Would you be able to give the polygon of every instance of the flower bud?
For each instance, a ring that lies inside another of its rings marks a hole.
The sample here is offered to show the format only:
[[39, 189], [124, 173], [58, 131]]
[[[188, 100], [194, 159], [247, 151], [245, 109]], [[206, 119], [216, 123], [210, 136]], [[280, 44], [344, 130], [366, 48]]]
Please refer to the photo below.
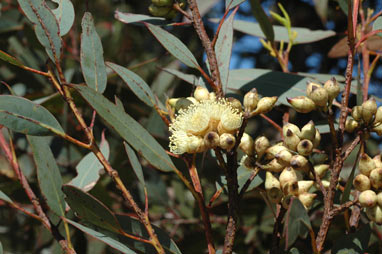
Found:
[[267, 149], [266, 148], [265, 155], [265, 159], [270, 160], [274, 158], [275, 158], [276, 154], [281, 151], [284, 150], [289, 150], [282, 144], [284, 143], [280, 142], [272, 146]]
[[353, 181], [353, 185], [355, 188], [357, 190], [361, 192], [362, 192], [366, 190], [370, 190], [371, 186], [371, 185], [369, 177], [366, 176], [362, 174], [360, 174], [356, 176]]
[[204, 143], [207, 149], [211, 148], [213, 149], [220, 145], [220, 140], [219, 136], [216, 132], [210, 131], [212, 132], [208, 132], [204, 137]]
[[206, 147], [205, 149], [204, 141], [203, 139], [197, 136], [192, 136], [190, 137], [189, 138], [187, 152], [188, 153], [192, 154], [195, 153], [199, 153], [205, 151]]
[[254, 142], [251, 136], [244, 132], [240, 142], [239, 147], [242, 151], [248, 155], [252, 155], [254, 151]]
[[173, 0], [151, 0], [152, 4], [154, 4], [154, 5], [163, 7], [164, 6], [172, 6], [173, 4]]
[[291, 167], [286, 167], [281, 173], [279, 177], [279, 179], [282, 189], [284, 189], [284, 186], [288, 183], [292, 183], [296, 182], [297, 184], [298, 179], [295, 170]]
[[283, 127], [283, 136], [285, 137], [287, 134], [288, 129], [289, 129], [295, 134], [298, 136], [300, 136], [300, 131], [299, 127], [291, 123], [286, 123]]
[[382, 224], [382, 208], [380, 206], [376, 205], [376, 206], [368, 208], [366, 208], [366, 214], [369, 219], [380, 225]]
[[179, 111], [181, 109], [187, 109], [193, 102], [185, 98], [172, 98], [167, 101], [167, 102], [171, 107], [175, 108], [176, 111]]
[[357, 127], [358, 129], [359, 123], [357, 121], [351, 118], [347, 118], [345, 124], [345, 131], [349, 133], [350, 133], [354, 132]]
[[222, 133], [224, 134], [220, 135], [220, 147], [225, 150], [230, 151], [235, 145], [236, 140], [234, 136], [232, 134], [226, 133]]
[[293, 181], [289, 182], [284, 185], [283, 184], [282, 190], [285, 196], [286, 195], [298, 196], [299, 192], [298, 182], [296, 181]]
[[314, 170], [316, 174], [319, 178], [323, 178], [328, 170], [329, 169], [329, 165], [327, 164], [319, 164], [314, 166]]
[[246, 168], [250, 170], [254, 170], [257, 166], [256, 164], [256, 160], [251, 156], [249, 156], [245, 155], [245, 157], [244, 155], [241, 161], [241, 165], [242, 165]]
[[359, 161], [359, 171], [363, 174], [367, 176], [369, 176], [371, 171], [376, 167], [374, 160], [369, 157], [366, 153], [363, 153]]
[[266, 193], [268, 198], [271, 202], [276, 204], [280, 203], [281, 200], [283, 196], [283, 194], [281, 190], [282, 189], [273, 188], [272, 189], [266, 190]]
[[336, 98], [340, 92], [340, 87], [336, 79], [334, 77], [325, 82], [324, 87], [324, 88], [328, 93], [328, 97], [330, 105], [335, 97]]
[[194, 92], [194, 98], [199, 101], [206, 100], [210, 99], [209, 98], [209, 92], [207, 88], [199, 86], [197, 86]]
[[310, 180], [301, 180], [303, 181], [298, 181], [298, 190], [299, 194], [305, 193], [308, 192], [313, 185], [314, 183], [314, 181]]
[[270, 172], [266, 172], [265, 187], [265, 189], [267, 193], [267, 195], [271, 202], [275, 203], [279, 203], [282, 197], [282, 195], [280, 183], [276, 177]]
[[304, 139], [300, 141], [297, 146], [297, 151], [300, 155], [307, 156], [312, 153], [313, 148], [313, 144], [310, 140], [306, 139]]
[[294, 109], [298, 112], [303, 113], [308, 113], [315, 109], [316, 107], [314, 101], [309, 98], [305, 96], [296, 96], [298, 97], [291, 98], [287, 98], [288, 103], [290, 103]]
[[316, 196], [318, 195], [314, 193], [310, 193], [306, 192], [307, 193], [303, 193], [298, 196], [298, 197], [300, 201], [304, 206], [307, 211], [312, 205]]
[[377, 111], [377, 106], [376, 102], [374, 98], [372, 98], [368, 100], [364, 102], [363, 101], [362, 108], [362, 119], [363, 119], [365, 123], [370, 123]]
[[313, 164], [315, 165], [316, 164], [321, 164], [327, 161], [328, 159], [328, 155], [324, 153], [315, 153], [311, 155], [311, 159]]
[[370, 179], [371, 186], [375, 189], [377, 189], [382, 188], [382, 168], [374, 168], [370, 173], [369, 179]]
[[354, 106], [352, 109], [352, 117], [355, 119], [353, 120], [360, 121], [362, 117], [362, 106]]
[[307, 124], [302, 127], [301, 132], [300, 138], [303, 139], [307, 139], [313, 141], [315, 137], [316, 133], [316, 129], [313, 121], [312, 120], [307, 123]]
[[262, 165], [262, 168], [265, 170], [277, 173], [281, 172], [284, 168], [284, 166], [279, 163], [278, 163], [277, 159], [272, 159], [271, 161], [264, 165]]
[[232, 109], [228, 109], [224, 111], [221, 116], [220, 121], [217, 128], [219, 134], [228, 133], [233, 134], [241, 127], [242, 121], [243, 119], [241, 114], [232, 114]]
[[265, 136], [261, 136], [257, 138], [256, 139], [254, 143], [254, 148], [259, 158], [261, 158], [264, 153], [266, 152], [270, 145], [269, 141]]
[[257, 114], [266, 113], [270, 111], [274, 106], [278, 98], [277, 96], [272, 96], [274, 97], [264, 97], [260, 99], [254, 112], [253, 113], [257, 115]]
[[323, 87], [319, 84], [312, 81], [308, 81], [307, 83], [306, 92], [307, 96], [310, 97], [313, 91], [317, 89], [317, 88], [321, 88]]
[[[326, 190], [329, 188], [330, 184], [331, 183], [327, 180], [323, 180], [321, 181], [323, 186]], [[316, 188], [319, 188], [318, 182], [316, 186], [318, 187]]]
[[309, 163], [307, 159], [304, 156], [300, 155], [295, 155], [291, 158], [290, 163], [290, 164], [294, 169], [298, 170], [307, 171], [309, 168]]
[[258, 105], [259, 99], [258, 95], [257, 90], [258, 89], [254, 88], [245, 94], [243, 101], [243, 103], [245, 111], [250, 112], [251, 112], [256, 109], [257, 105]]
[[185, 98], [190, 101], [194, 104], [197, 104], [198, 102], [195, 98], [190, 96], [190, 97]]
[[372, 207], [376, 205], [377, 201], [377, 197], [376, 193], [372, 190], [366, 190], [362, 192], [361, 192], [359, 196], [359, 202], [362, 207]]
[[292, 153], [287, 150], [283, 150], [279, 152], [275, 155], [276, 160], [277, 158], [278, 163], [284, 166], [288, 166], [290, 165], [290, 161], [293, 155], [292, 154]]
[[209, 100], [211, 100], [215, 101], [216, 99], [216, 93], [214, 92], [210, 92], [209, 95]]
[[228, 97], [227, 100], [231, 105], [234, 109], [236, 109], [240, 112], [244, 111], [243, 110], [241, 102], [237, 99], [233, 97]]
[[286, 136], [284, 136], [284, 146], [293, 151], [296, 151], [297, 149], [297, 145], [299, 144], [300, 140], [300, 138], [289, 129], [288, 129], [286, 133]]
[[382, 192], [379, 192], [377, 195], [377, 202], [378, 206], [382, 207]]
[[382, 136], [382, 123], [381, 123], [379, 124], [378, 124], [374, 127], [372, 129], [373, 132], [376, 132], [377, 135]]
[[375, 161], [376, 168], [382, 168], [382, 164], [381, 155], [377, 155], [373, 157], [374, 163]]
[[171, 11], [172, 7], [163, 6], [163, 7], [152, 4], [148, 7], [148, 9], [151, 15], [158, 17], [163, 17], [165, 16]]
[[312, 142], [313, 142], [313, 147], [316, 148], [318, 147], [321, 141], [321, 135], [318, 129], [316, 129], [315, 137], [314, 138]]
[[374, 122], [377, 123], [382, 123], [382, 106], [381, 106], [377, 108], [377, 113], [376, 111]]
[[310, 94], [307, 94], [308, 97], [319, 107], [324, 107], [327, 105], [328, 101], [328, 93], [325, 89], [321, 87], [313, 86]]

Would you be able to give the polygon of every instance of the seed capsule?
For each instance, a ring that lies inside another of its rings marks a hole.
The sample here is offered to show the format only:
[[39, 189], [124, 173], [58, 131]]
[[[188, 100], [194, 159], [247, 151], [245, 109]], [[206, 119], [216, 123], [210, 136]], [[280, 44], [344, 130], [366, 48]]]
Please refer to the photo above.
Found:
[[277, 159], [272, 159], [271, 161], [264, 165], [262, 165], [262, 168], [265, 170], [277, 173], [281, 172], [284, 168], [286, 166], [284, 166], [279, 163], [278, 163]]
[[216, 93], [214, 92], [210, 92], [209, 95], [209, 100], [214, 100], [215, 102], [216, 98]]
[[283, 136], [285, 137], [287, 134], [288, 129], [292, 131], [292, 132], [298, 136], [300, 136], [300, 131], [299, 127], [291, 123], [286, 123], [283, 127]]
[[303, 181], [298, 181], [298, 190], [299, 194], [305, 193], [308, 192], [313, 185], [314, 183], [314, 181], [310, 180], [301, 180]]
[[371, 171], [376, 167], [374, 160], [369, 157], [366, 153], [363, 153], [359, 161], [359, 171], [363, 174], [367, 176], [369, 176]]
[[377, 202], [378, 206], [382, 207], [382, 192], [379, 192], [377, 195]]
[[359, 122], [358, 122], [355, 120], [351, 118], [347, 118], [345, 124], [345, 131], [349, 133], [353, 133], [359, 126]]
[[197, 86], [194, 92], [194, 98], [199, 101], [206, 100], [210, 99], [209, 98], [209, 92], [205, 87]]
[[371, 187], [370, 178], [362, 174], [360, 174], [356, 176], [353, 181], [354, 188], [361, 192], [366, 191], [364, 190], [369, 190]]
[[296, 151], [297, 149], [297, 145], [299, 144], [300, 140], [300, 138], [289, 129], [288, 129], [284, 138], [284, 146], [293, 151]]
[[313, 86], [312, 89], [311, 93], [306, 95], [312, 100], [313, 100], [317, 107], [324, 107], [327, 105], [328, 101], [328, 92], [324, 89], [325, 88]]
[[295, 155], [291, 158], [290, 163], [290, 164], [294, 169], [298, 170], [307, 171], [309, 166], [309, 162], [308, 161], [304, 156], [300, 155]]
[[382, 123], [382, 106], [381, 106], [377, 108], [377, 113], [376, 111], [374, 122], [377, 123]]
[[366, 214], [369, 219], [380, 225], [382, 224], [382, 210], [380, 206], [376, 205], [376, 206], [370, 208], [366, 208]]
[[362, 117], [362, 106], [354, 106], [352, 109], [352, 117], [355, 119], [353, 120], [360, 121]]
[[336, 79], [334, 77], [329, 80], [325, 82], [324, 87], [324, 88], [328, 93], [329, 104], [331, 104], [334, 98], [336, 98], [340, 92], [340, 87]]
[[[265, 136], [261, 136], [257, 138], [254, 143], [254, 148], [259, 158], [261, 158], [265, 152], [266, 152], [270, 145], [269, 141]], [[272, 159], [271, 157], [270, 159]]]
[[281, 173], [279, 177], [279, 179], [282, 189], [284, 189], [284, 186], [288, 183], [292, 184], [292, 183], [296, 182], [297, 184], [298, 179], [296, 173], [294, 169], [290, 167], [286, 167]]
[[300, 96], [292, 98], [287, 98], [288, 103], [290, 103], [294, 109], [298, 112], [303, 113], [308, 113], [315, 109], [316, 107], [314, 101], [309, 98], [305, 96]]
[[298, 196], [299, 199], [304, 206], [307, 211], [312, 205], [316, 196], [318, 195], [314, 193], [310, 193], [306, 192], [307, 193], [303, 193]]
[[232, 134], [227, 133], [223, 133], [220, 137], [220, 146], [221, 148], [226, 150], [229, 151], [235, 146], [236, 139], [235, 138]]
[[294, 182], [289, 182], [285, 184], [282, 188], [282, 190], [285, 196], [286, 195], [298, 196], [299, 192], [298, 182], [296, 181], [292, 181]]
[[243, 156], [244, 160], [242, 158], [242, 160], [241, 164], [246, 168], [250, 170], [252, 170], [256, 168], [257, 167], [256, 160], [251, 156]]
[[362, 192], [361, 192], [359, 196], [359, 202], [362, 207], [372, 207], [376, 205], [377, 201], [377, 197], [376, 193], [372, 190], [366, 190]]
[[204, 144], [204, 140], [201, 138], [197, 136], [193, 136], [189, 138], [188, 149], [187, 148], [187, 153], [193, 154], [194, 153], [199, 153], [205, 151], [206, 148]]
[[254, 88], [253, 89], [246, 93], [243, 100], [243, 103], [245, 111], [250, 112], [251, 112], [256, 109], [257, 105], [258, 105], [259, 99], [258, 95], [257, 90], [258, 89]]
[[264, 97], [260, 99], [254, 112], [252, 113], [256, 115], [258, 114], [265, 113], [266, 113], [270, 111], [274, 106], [278, 98], [277, 96], [272, 96], [274, 97]]
[[288, 166], [290, 165], [290, 161], [293, 155], [292, 154], [292, 153], [287, 150], [283, 150], [279, 152], [275, 155], [276, 160], [277, 158], [278, 163], [284, 166]]
[[377, 155], [373, 157], [374, 163], [375, 161], [376, 168], [382, 168], [382, 164], [381, 155]]
[[308, 95], [309, 99], [314, 90], [318, 89], [316, 88], [321, 88], [323, 87], [319, 84], [312, 81], [308, 81], [307, 84], [306, 91], [307, 97]]
[[254, 149], [254, 142], [251, 136], [244, 132], [240, 142], [239, 147], [242, 151], [248, 155], [253, 155]]
[[313, 121], [312, 120], [307, 123], [307, 124], [302, 127], [301, 132], [300, 138], [303, 139], [307, 139], [313, 141], [316, 135], [316, 129]]
[[382, 188], [382, 168], [374, 168], [370, 173], [369, 179], [370, 179], [371, 186], [375, 189], [377, 189]]
[[366, 101], [362, 104], [362, 119], [363, 119], [365, 123], [370, 123], [377, 111], [377, 106], [376, 102], [374, 98], [372, 98]]
[[329, 165], [327, 164], [318, 164], [320, 165], [315, 165], [314, 168], [315, 173], [316, 173], [319, 178], [323, 178], [328, 170], [329, 169]]
[[282, 193], [280, 183], [276, 177], [270, 172], [266, 172], [265, 189], [267, 193], [268, 198], [274, 203], [279, 203], [282, 197]]
[[313, 147], [316, 148], [318, 147], [321, 141], [321, 135], [318, 129], [316, 129], [315, 138], [314, 136], [313, 143]]
[[307, 156], [312, 153], [313, 148], [313, 144], [310, 140], [306, 139], [304, 139], [300, 141], [297, 146], [297, 151], [300, 155]]
[[220, 145], [220, 139], [219, 135], [215, 132], [211, 131], [213, 132], [208, 132], [204, 137], [204, 143], [207, 149], [211, 148], [213, 149]]

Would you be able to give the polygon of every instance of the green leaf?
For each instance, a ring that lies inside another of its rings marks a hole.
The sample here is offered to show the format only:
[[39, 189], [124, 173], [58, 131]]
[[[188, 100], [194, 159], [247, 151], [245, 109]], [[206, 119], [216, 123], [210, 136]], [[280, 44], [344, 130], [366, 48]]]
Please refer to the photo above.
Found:
[[[90, 190], [94, 187], [98, 180], [100, 176], [100, 172], [104, 167], [98, 160], [94, 153], [90, 152], [77, 164], [76, 168], [77, 172], [77, 176], [71, 180], [70, 184], [76, 187], [81, 189], [86, 192]], [[108, 143], [103, 132], [100, 145], [100, 149], [102, 153], [107, 160], [109, 158], [110, 148]]]
[[[240, 166], [237, 170], [238, 179], [239, 189], [240, 192], [243, 187], [252, 174], [252, 170], [249, 170], [243, 166]], [[260, 185], [264, 182], [264, 176], [261, 176], [260, 171], [252, 181], [248, 187], [246, 191], [250, 191], [254, 189]]]
[[41, 106], [21, 97], [14, 96], [8, 95], [0, 95], [0, 124], [5, 126], [10, 129], [16, 132], [20, 132], [26, 134], [39, 136], [52, 135], [52, 132], [57, 133], [64, 133], [63, 129], [55, 118], [48, 110]]
[[[306, 28], [296, 27], [292, 27], [292, 30], [297, 32], [297, 36], [294, 42], [295, 43], [301, 44], [314, 42], [322, 40], [335, 35], [336, 33], [330, 30], [310, 30]], [[257, 23], [246, 21], [239, 20], [235, 20], [233, 24], [234, 29], [241, 32], [258, 37], [266, 37], [262, 31], [260, 25]], [[283, 26], [273, 25], [273, 29], [275, 34], [274, 41], [280, 41], [289, 42], [289, 38], [287, 29]], [[217, 19], [212, 19], [211, 22], [217, 22]]]
[[332, 248], [331, 253], [334, 254], [354, 254], [363, 253], [367, 252], [369, 240], [370, 240], [371, 232], [370, 224], [365, 224], [356, 232], [345, 235], [344, 234], [341, 238], [334, 241], [334, 245]]
[[258, 24], [260, 27], [263, 34], [264, 34], [268, 41], [273, 42], [275, 38], [275, 33], [272, 25], [270, 22], [268, 17], [264, 11], [261, 5], [259, 0], [250, 0], [252, 12], [254, 16], [258, 22]]
[[66, 221], [75, 227], [87, 234], [103, 242], [113, 248], [126, 254], [136, 254], [136, 252], [132, 250], [127, 246], [119, 241], [109, 236], [104, 233], [98, 232], [88, 227], [87, 227], [75, 222], [68, 219], [65, 219]]
[[[373, 32], [375, 30], [381, 30], [382, 28], [382, 18], [381, 16], [379, 17], [374, 21], [373, 26], [373, 30], [372, 28]], [[377, 33], [377, 35], [382, 36], [382, 33]]]
[[133, 149], [125, 142], [123, 143], [125, 148], [125, 149], [130, 161], [130, 163], [133, 169], [135, 174], [142, 185], [145, 186], [145, 182], [143, 172], [142, 167]]
[[[330, 132], [330, 128], [327, 121], [325, 123], [321, 123], [321, 121], [318, 123], [316, 123], [315, 128], [319, 130], [320, 134], [328, 133]], [[338, 123], [334, 123], [334, 128], [337, 129], [338, 129]]]
[[176, 58], [182, 62], [186, 65], [192, 68], [200, 69], [201, 68], [198, 63], [194, 56], [188, 48], [176, 37], [170, 33], [163, 29], [158, 26], [153, 25], [148, 23], [144, 23], [148, 29], [156, 38], [167, 50], [170, 53]]
[[101, 41], [96, 31], [94, 26], [94, 22], [92, 16], [89, 12], [85, 12], [81, 24], [82, 28], [81, 39], [81, 67], [86, 84], [90, 87], [101, 93], [103, 93], [106, 88], [107, 80], [107, 76], [106, 69], [103, 56], [103, 49]]
[[235, 7], [239, 5], [245, 1], [247, 0], [227, 0], [225, 1], [226, 9], [229, 7], [229, 9], [233, 9]]
[[[128, 216], [120, 215], [116, 215], [116, 216], [124, 232], [134, 235], [137, 235], [148, 240], [149, 236], [144, 226], [141, 222], [136, 219], [132, 218]], [[166, 251], [166, 253], [177, 254], [182, 254], [178, 247], [173, 240], [169, 237], [167, 233], [158, 227], [153, 225], [154, 230], [158, 237], [158, 239], [161, 244]], [[144, 252], [145, 253], [155, 253], [155, 251], [151, 245], [144, 245], [140, 242], [130, 240], [129, 246], [133, 248]]]
[[305, 238], [308, 232], [311, 227], [310, 220], [306, 210], [298, 198], [291, 198], [291, 202], [288, 209], [286, 216], [286, 225], [285, 229], [286, 239], [286, 248], [290, 248], [290, 247], [296, 240], [299, 236]]
[[124, 13], [117, 10], [116, 12], [115, 10], [115, 18], [120, 21], [127, 24], [140, 24], [143, 22], [149, 23], [157, 25], [165, 25], [168, 23], [165, 18], [148, 16], [148, 15], [137, 14], [129, 13]]
[[133, 72], [119, 65], [110, 62], [106, 62], [106, 65], [119, 75], [129, 88], [133, 91], [136, 96], [146, 104], [152, 108], [155, 103], [156, 99], [150, 88], [144, 80], [139, 76]]
[[13, 202], [5, 193], [0, 190], [0, 199], [4, 201], [9, 203], [13, 203]]
[[76, 187], [69, 185], [63, 185], [62, 189], [66, 196], [65, 200], [67, 201], [71, 209], [81, 218], [101, 228], [109, 230], [113, 232], [119, 233], [121, 228], [116, 218], [112, 212], [103, 204], [98, 200], [89, 194]]
[[164, 68], [163, 69], [163, 70], [173, 75], [186, 82], [195, 86], [199, 86], [206, 87], [206, 86], [203, 80], [192, 74], [186, 74], [180, 71], [174, 69]]
[[57, 21], [55, 16], [46, 4], [44, 0], [18, 0], [19, 5], [29, 20], [33, 23], [35, 30], [36, 35], [40, 43], [44, 46], [47, 53], [49, 57], [53, 62], [58, 63], [60, 62], [61, 53], [62, 47], [62, 43], [59, 29], [59, 25]]
[[56, 215], [61, 216], [65, 216], [65, 205], [64, 196], [61, 189], [62, 185], [62, 180], [60, 172], [52, 152], [49, 146], [49, 138], [43, 137], [27, 136], [30, 145], [33, 152], [34, 161], [36, 162], [38, 180], [41, 191], [45, 198], [47, 203], [50, 208]]
[[345, 82], [345, 77], [342, 75], [327, 74], [315, 73], [311, 73], [297, 72], [297, 74], [312, 79], [316, 80], [322, 83], [324, 83], [328, 80], [334, 77], [337, 81], [338, 82], [343, 83], [341, 82]]
[[14, 57], [1, 50], [0, 51], [0, 59], [7, 62], [11, 64], [22, 68], [24, 65], [20, 62], [22, 61], [20, 61]]
[[3, 254], [3, 247], [1, 241], [0, 244], [0, 254]]
[[217, 61], [221, 78], [223, 89], [226, 89], [228, 80], [231, 55], [232, 50], [233, 36], [233, 23], [234, 17], [238, 9], [235, 9], [228, 19], [226, 19], [221, 27], [221, 29], [215, 45], [215, 49]]
[[96, 111], [109, 125], [139, 153], [141, 153], [152, 165], [161, 170], [166, 171], [173, 171], [174, 166], [170, 158], [160, 144], [136, 121], [117, 106], [106, 99], [103, 95], [88, 87], [79, 85], [74, 86], [81, 95]]
[[348, 15], [348, 0], [337, 0], [338, 3], [342, 11], [347, 15]]
[[55, 15], [57, 20], [59, 24], [60, 33], [60, 37], [68, 33], [74, 22], [75, 14], [73, 5], [70, 0], [50, 0], [53, 2], [57, 3], [58, 7], [57, 8], [52, 10], [53, 14]]

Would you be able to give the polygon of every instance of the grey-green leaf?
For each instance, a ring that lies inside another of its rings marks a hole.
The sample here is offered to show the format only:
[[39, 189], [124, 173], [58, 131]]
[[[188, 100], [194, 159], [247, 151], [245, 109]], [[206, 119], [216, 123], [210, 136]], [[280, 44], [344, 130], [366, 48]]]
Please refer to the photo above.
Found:
[[74, 22], [75, 14], [73, 5], [70, 0], [50, 0], [58, 4], [57, 8], [52, 10], [53, 14], [55, 15], [57, 20], [59, 24], [60, 33], [60, 37], [68, 33]]
[[76, 85], [75, 87], [80, 94], [113, 129], [134, 148], [137, 152], [142, 154], [148, 161], [151, 164], [157, 168], [164, 171], [172, 171], [175, 167], [170, 158], [160, 144], [136, 121], [130, 116], [124, 112], [117, 106], [108, 100], [101, 94], [90, 88], [85, 86]]
[[260, 26], [262, 33], [266, 36], [267, 40], [273, 43], [275, 37], [275, 33], [272, 25], [268, 17], [264, 11], [261, 5], [259, 0], [250, 0], [252, 12], [254, 16], [258, 22], [259, 27]]
[[0, 51], [0, 59], [7, 62], [11, 64], [19, 67], [23, 67], [23, 64], [16, 58], [12, 56], [1, 50]]
[[156, 38], [167, 50], [170, 53], [176, 58], [182, 62], [186, 65], [192, 68], [200, 69], [201, 68], [198, 63], [196, 59], [189, 49], [176, 37], [170, 33], [158, 26], [153, 25], [148, 23], [144, 23], [148, 29]]
[[336, 239], [334, 242], [334, 246], [332, 248], [331, 253], [334, 254], [354, 254], [363, 253], [367, 252], [368, 248], [368, 246], [371, 234], [372, 231], [369, 223], [361, 226], [361, 228], [357, 231], [356, 232], [345, 235], [343, 235], [340, 239]]
[[0, 190], [0, 200], [2, 200], [9, 203], [12, 203], [12, 201], [5, 193]]
[[142, 167], [133, 149], [125, 142], [124, 141], [124, 145], [125, 149], [130, 161], [130, 163], [133, 169], [135, 174], [142, 185], [145, 186], [145, 182], [143, 172]]
[[52, 131], [57, 133], [58, 132], [65, 132], [52, 114], [48, 110], [41, 106], [28, 100], [21, 97], [14, 96], [8, 95], [0, 95], [0, 124], [5, 126], [10, 129], [16, 132], [20, 132], [25, 134], [32, 135], [41, 136], [52, 135]]
[[159, 25], [163, 25], [167, 24], [166, 20], [165, 18], [148, 16], [149, 15], [138, 14], [128, 13], [124, 13], [117, 10], [115, 13], [115, 18], [120, 21], [127, 24], [141, 24], [141, 22], [144, 22]]
[[195, 86], [199, 86], [206, 87], [206, 86], [203, 80], [192, 74], [186, 74], [178, 70], [166, 68], [163, 68], [163, 70], [173, 75], [186, 82]]
[[246, 0], [227, 0], [225, 1], [226, 9], [230, 8], [228, 9], [231, 9], [239, 5], [245, 1]]
[[37, 167], [37, 173], [39, 185], [41, 191], [45, 198], [47, 203], [50, 208], [56, 215], [61, 216], [65, 216], [65, 205], [64, 196], [61, 189], [62, 185], [62, 180], [60, 172], [52, 152], [50, 148], [49, 143], [50, 139], [46, 137], [27, 136], [28, 140], [33, 152], [33, 156]]
[[46, 4], [44, 0], [18, 0], [19, 5], [29, 20], [33, 23], [35, 30], [36, 35], [40, 43], [44, 46], [47, 53], [51, 60], [56, 63], [60, 62], [61, 53], [62, 47], [62, 43], [60, 35], [59, 26], [58, 22], [55, 16]]
[[[99, 172], [102, 168], [103, 170], [103, 165], [99, 162], [96, 156], [91, 152], [90, 152], [77, 164], [76, 168], [77, 172], [77, 177], [73, 178], [70, 184], [81, 189], [86, 192], [90, 190], [94, 187], [100, 177]], [[100, 149], [102, 153], [107, 160], [109, 158], [110, 148], [108, 143], [103, 134], [101, 139]]]
[[63, 185], [62, 189], [66, 196], [66, 200], [71, 208], [78, 216], [87, 221], [99, 227], [118, 233], [121, 228], [116, 218], [112, 212], [103, 204], [98, 200], [89, 194], [76, 187], [69, 185]]
[[98, 232], [88, 227], [87, 227], [75, 222], [68, 219], [65, 219], [66, 221], [75, 227], [87, 234], [103, 242], [113, 248], [126, 254], [136, 254], [136, 252], [132, 250], [127, 246], [119, 241], [109, 236], [104, 233]]
[[94, 22], [92, 16], [89, 12], [85, 12], [81, 24], [82, 28], [81, 39], [81, 67], [86, 84], [90, 87], [101, 93], [103, 93], [106, 88], [107, 80], [107, 76], [106, 69], [103, 56], [103, 49], [102, 44], [100, 38], [97, 33], [94, 26]]
[[[376, 30], [381, 30], [382, 28], [382, 17], [379, 17], [374, 21], [373, 26], [373, 31]], [[377, 35], [382, 36], [382, 33], [377, 33]]]
[[139, 76], [133, 72], [124, 67], [121, 66], [110, 62], [106, 62], [106, 65], [119, 75], [129, 88], [133, 91], [136, 96], [146, 104], [152, 108], [155, 103], [155, 97], [150, 88], [144, 80]]

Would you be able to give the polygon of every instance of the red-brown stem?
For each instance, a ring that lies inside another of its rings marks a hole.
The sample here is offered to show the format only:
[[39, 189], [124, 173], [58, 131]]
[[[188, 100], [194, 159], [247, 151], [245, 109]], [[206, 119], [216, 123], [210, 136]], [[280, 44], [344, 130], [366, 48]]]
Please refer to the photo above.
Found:
[[261, 112], [260, 116], [270, 123], [270, 124], [278, 130], [281, 136], [283, 136], [283, 132], [282, 127], [275, 122], [264, 114], [262, 113]]
[[214, 48], [218, 37], [220, 32], [220, 30], [223, 24], [225, 19], [228, 14], [230, 9], [229, 6], [231, 5], [232, 1], [230, 2], [228, 7], [226, 7], [226, 10], [224, 14], [219, 23], [217, 30], [211, 43], [213, 48]]
[[207, 206], [209, 208], [211, 208], [213, 203], [220, 196], [224, 189], [222, 186], [221, 188], [217, 190], [211, 198]]
[[213, 88], [219, 98], [223, 96], [222, 84], [219, 70], [216, 55], [206, 31], [197, 5], [196, 0], [188, 0], [190, 11], [191, 9], [193, 25], [201, 41], [206, 53], [210, 68], [214, 85]]
[[272, 236], [272, 246], [270, 252], [270, 254], [277, 254], [281, 253], [280, 250], [280, 238], [281, 240], [280, 232], [282, 221], [287, 210], [281, 206], [279, 205], [277, 205], [277, 214], [275, 217], [276, 220], [274, 226]]

